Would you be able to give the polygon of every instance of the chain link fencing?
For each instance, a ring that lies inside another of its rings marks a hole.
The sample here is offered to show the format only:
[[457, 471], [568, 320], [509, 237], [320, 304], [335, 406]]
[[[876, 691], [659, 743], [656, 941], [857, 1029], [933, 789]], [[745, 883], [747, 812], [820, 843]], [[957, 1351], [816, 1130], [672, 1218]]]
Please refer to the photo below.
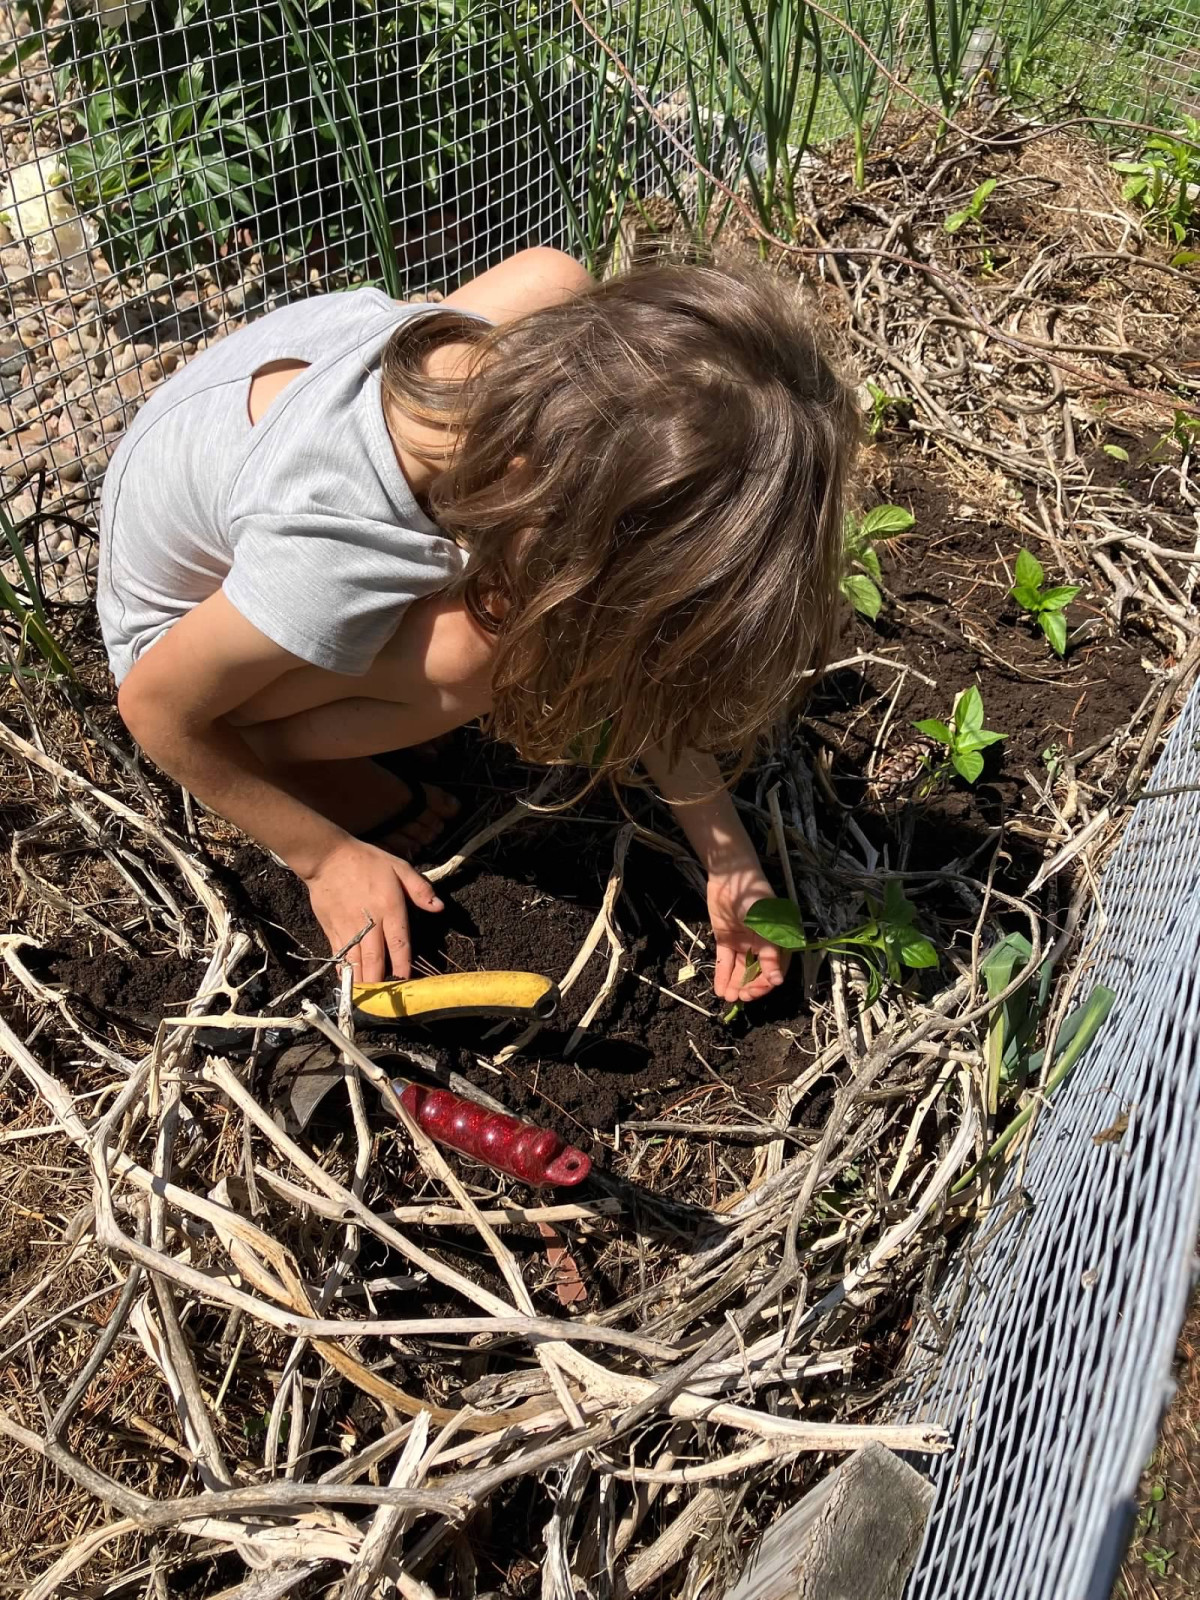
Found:
[[[149, 392], [206, 344], [290, 299], [371, 280], [409, 299], [434, 295], [529, 243], [564, 246], [600, 265], [620, 237], [621, 209], [687, 166], [686, 151], [651, 123], [568, 4], [302, 0], [101, 0], [71, 5], [0, 5], [0, 491], [0, 501], [50, 597], [80, 605], [90, 599], [97, 492], [112, 448]], [[1160, 1414], [1200, 1216], [1200, 1067], [1196, 1047], [1200, 978], [1200, 797], [1191, 793], [1140, 806], [1106, 878], [1093, 972], [1123, 997], [1108, 1026], [1037, 1131], [1019, 1191], [958, 1258], [924, 1330], [905, 1407], [953, 1426], [958, 1448], [936, 1468], [940, 1500], [909, 1593], [913, 1600], [1107, 1600], [1131, 1501]], [[985, 4], [956, 9], [972, 35], [963, 73], [1026, 104], [1169, 123], [1200, 114], [1200, 0]], [[687, 89], [688, 16], [677, 0], [627, 0], [588, 11], [652, 100], [669, 109]], [[938, 87], [927, 57], [923, 5], [830, 0], [827, 10], [844, 19], [924, 98]], [[813, 139], [831, 141], [849, 126], [838, 83], [848, 36], [821, 18], [824, 80], [814, 100]], [[1200, 702], [1192, 698], [1154, 783], [1196, 785]], [[1153, 1138], [1096, 1140], [1121, 1117], [1151, 1122]]]

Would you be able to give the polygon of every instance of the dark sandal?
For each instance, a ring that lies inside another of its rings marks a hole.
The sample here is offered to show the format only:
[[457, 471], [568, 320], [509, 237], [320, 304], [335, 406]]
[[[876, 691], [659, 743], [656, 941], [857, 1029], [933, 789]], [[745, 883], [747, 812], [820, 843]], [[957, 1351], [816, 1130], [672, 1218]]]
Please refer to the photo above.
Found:
[[406, 775], [403, 780], [409, 786], [410, 794], [404, 805], [373, 826], [355, 835], [363, 843], [378, 844], [424, 815], [430, 810], [427, 793], [424, 784], [418, 779]]

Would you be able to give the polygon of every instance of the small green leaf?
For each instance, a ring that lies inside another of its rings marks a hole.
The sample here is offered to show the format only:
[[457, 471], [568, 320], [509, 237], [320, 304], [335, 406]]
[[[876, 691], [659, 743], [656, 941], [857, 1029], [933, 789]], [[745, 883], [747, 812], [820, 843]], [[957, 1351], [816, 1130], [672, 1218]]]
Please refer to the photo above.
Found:
[[843, 578], [841, 586], [842, 592], [855, 611], [873, 621], [878, 617], [882, 604], [882, 595], [871, 578], [865, 575], [851, 573]]
[[964, 750], [955, 750], [951, 756], [951, 762], [957, 772], [970, 784], [974, 784], [982, 773], [984, 764], [983, 756], [974, 751]]
[[1029, 551], [1022, 549], [1017, 556], [1015, 564], [1015, 585], [1019, 588], [1029, 588], [1036, 591], [1040, 589], [1044, 579], [1044, 570], [1041, 564]]
[[997, 185], [998, 180], [994, 178], [987, 178], [975, 190], [970, 203], [972, 210], [976, 216], [980, 214]]
[[1037, 621], [1055, 653], [1061, 658], [1065, 655], [1067, 636], [1066, 618], [1061, 610], [1048, 610], [1041, 613]]
[[901, 883], [895, 879], [891, 879], [886, 883], [883, 906], [883, 919], [892, 924], [905, 926], [913, 924], [916, 919], [916, 908], [905, 894]]
[[745, 925], [772, 943], [786, 949], [805, 949], [808, 944], [804, 931], [799, 907], [792, 901], [785, 899], [765, 898], [754, 903], [744, 917]]
[[1043, 592], [1041, 597], [1043, 610], [1062, 611], [1081, 591], [1081, 586], [1073, 585], [1064, 585], [1051, 588]]
[[869, 539], [888, 537], [911, 529], [914, 525], [915, 519], [911, 512], [902, 507], [894, 505], [881, 505], [873, 508], [864, 516], [860, 525], [860, 532]]
[[870, 545], [865, 545], [858, 554], [857, 558], [870, 576], [878, 583], [882, 578], [882, 570], [879, 556], [876, 550]]
[[[1129, 452], [1122, 447], [1114, 444], [1106, 444], [1102, 447], [1105, 454], [1118, 461], [1127, 463], [1130, 459]], [[1200, 260], [1200, 253], [1197, 253], [1196, 259]]]
[[1185, 249], [1175, 253], [1170, 260], [1170, 266], [1177, 268], [1186, 267], [1200, 262], [1200, 251]]
[[978, 730], [962, 730], [956, 742], [956, 749], [971, 751], [987, 748], [1006, 739], [1007, 734], [984, 729]]
[[1019, 585], [1010, 590], [1011, 595], [1023, 609], [1032, 613], [1036, 613], [1041, 610], [1043, 598], [1040, 590]]
[[984, 709], [982, 697], [978, 688], [972, 684], [958, 696], [953, 713], [953, 720], [955, 728], [961, 731], [976, 731], [983, 727]]
[[935, 719], [922, 719], [913, 723], [914, 727], [920, 732], [940, 743], [950, 747], [954, 742], [954, 735], [952, 731], [945, 723]]
[[1017, 971], [1029, 962], [1032, 956], [1032, 947], [1029, 940], [1021, 933], [1010, 933], [990, 949], [987, 955], [980, 964], [980, 971], [985, 981], [989, 996], [993, 999], [1006, 988]]
[[896, 930], [894, 942], [901, 961], [907, 966], [914, 969], [938, 967], [939, 957], [936, 948], [930, 940], [915, 929], [905, 927]]
[[945, 219], [943, 226], [946, 233], [955, 235], [961, 229], [970, 218], [970, 213], [964, 209], [951, 214]]
[[1148, 178], [1144, 175], [1138, 175], [1128, 179], [1122, 189], [1122, 198], [1127, 199], [1134, 199], [1140, 197], [1145, 191], [1148, 185]]

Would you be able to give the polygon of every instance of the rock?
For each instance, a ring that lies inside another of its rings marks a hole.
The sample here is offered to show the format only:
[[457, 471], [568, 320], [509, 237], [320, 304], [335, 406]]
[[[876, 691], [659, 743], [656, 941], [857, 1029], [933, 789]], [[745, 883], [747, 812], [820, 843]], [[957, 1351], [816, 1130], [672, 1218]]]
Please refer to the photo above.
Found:
[[58, 530], [53, 528], [46, 528], [40, 535], [38, 541], [38, 560], [44, 566], [60, 563], [66, 559], [66, 554], [60, 549], [60, 534]]
[[8, 227], [4, 223], [0, 222], [0, 249], [10, 246], [13, 242], [12, 235]]
[[145, 342], [135, 342], [132, 351], [134, 358], [139, 362], [145, 361], [156, 355], [155, 345]]
[[145, 281], [146, 288], [152, 292], [164, 289], [168, 286], [168, 279], [163, 273], [153, 272], [147, 275]]
[[11, 521], [18, 526], [28, 518], [32, 517], [36, 510], [36, 504], [32, 495], [27, 491], [23, 490], [7, 497], [5, 501], [5, 509]]
[[61, 375], [79, 370], [84, 360], [77, 343], [69, 336], [61, 336], [51, 341], [50, 352], [53, 364]]
[[132, 369], [119, 374], [114, 385], [122, 399], [126, 401], [141, 402], [145, 397], [143, 382], [139, 369]]
[[22, 482], [48, 465], [45, 425], [39, 422], [14, 434], [8, 442], [8, 447], [0, 456], [0, 469], [12, 482]]
[[0, 342], [0, 395], [6, 398], [14, 395], [23, 388], [26, 380], [27, 354], [23, 347], [15, 341], [7, 339]]

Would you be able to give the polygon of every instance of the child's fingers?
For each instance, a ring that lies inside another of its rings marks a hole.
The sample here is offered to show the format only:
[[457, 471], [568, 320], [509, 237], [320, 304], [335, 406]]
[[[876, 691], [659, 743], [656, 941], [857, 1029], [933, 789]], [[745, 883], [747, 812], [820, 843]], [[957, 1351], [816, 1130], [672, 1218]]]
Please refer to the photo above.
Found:
[[406, 980], [410, 976], [412, 951], [406, 917], [402, 913], [397, 917], [385, 918], [383, 929], [393, 977], [399, 980]]
[[353, 980], [357, 985], [382, 982], [386, 975], [386, 949], [383, 931], [377, 926], [369, 930], [360, 943], [346, 952], [345, 960], [352, 968]]
[[736, 986], [732, 983], [736, 953], [732, 947], [718, 942], [716, 963], [714, 975], [714, 990], [718, 997], [727, 1000], [736, 999]]
[[782, 983], [784, 978], [784, 964], [781, 951], [775, 945], [763, 944], [757, 953], [762, 975], [768, 987], [775, 987]]
[[438, 897], [435, 890], [425, 877], [407, 862], [397, 858], [394, 862], [394, 869], [401, 882], [408, 897], [421, 909], [431, 912], [441, 912], [444, 908], [443, 903]]

